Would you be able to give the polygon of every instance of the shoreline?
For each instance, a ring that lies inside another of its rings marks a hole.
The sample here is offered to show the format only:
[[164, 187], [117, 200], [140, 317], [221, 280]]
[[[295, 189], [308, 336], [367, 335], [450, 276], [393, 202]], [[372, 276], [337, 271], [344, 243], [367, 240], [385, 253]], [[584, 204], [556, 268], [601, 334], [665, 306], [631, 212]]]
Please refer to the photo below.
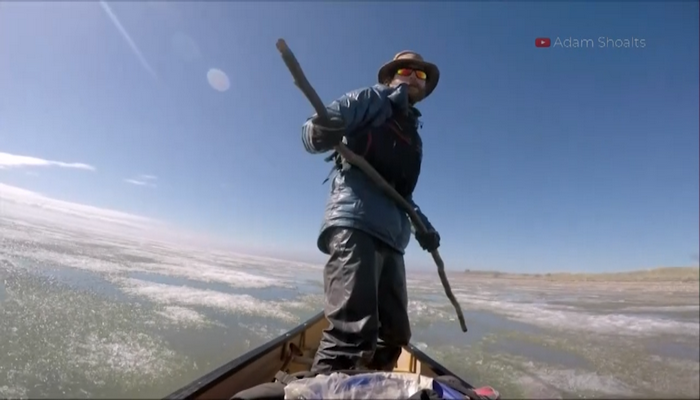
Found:
[[559, 283], [574, 282], [617, 283], [680, 283], [696, 284], [700, 283], [700, 267], [663, 267], [635, 271], [602, 273], [573, 273], [563, 272], [541, 273], [512, 273], [496, 271], [467, 270], [460, 272], [450, 272], [456, 278], [500, 280], [537, 281], [542, 282], [555, 282]]

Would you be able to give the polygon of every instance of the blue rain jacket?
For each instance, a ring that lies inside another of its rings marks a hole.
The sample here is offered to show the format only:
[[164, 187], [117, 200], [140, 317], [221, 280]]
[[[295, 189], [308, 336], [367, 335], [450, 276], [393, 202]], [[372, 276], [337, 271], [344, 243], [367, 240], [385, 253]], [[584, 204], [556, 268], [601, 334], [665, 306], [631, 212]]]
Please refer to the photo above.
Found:
[[[412, 225], [408, 216], [395, 202], [381, 192], [381, 189], [356, 167], [337, 170], [331, 182], [331, 188], [320, 233], [317, 242], [318, 248], [324, 253], [329, 254], [325, 235], [329, 228], [340, 227], [359, 229], [375, 237], [403, 254], [410, 240]], [[392, 103], [402, 109], [409, 109], [408, 92], [404, 85], [394, 88], [380, 84], [349, 92], [327, 106], [330, 117], [340, 117], [346, 124], [346, 137], [351, 137], [365, 127], [379, 127], [392, 115]], [[315, 148], [311, 139], [314, 115], [302, 125], [302, 142], [308, 153], [317, 154], [322, 152]], [[434, 229], [412, 198], [405, 198], [415, 209], [428, 229]]]

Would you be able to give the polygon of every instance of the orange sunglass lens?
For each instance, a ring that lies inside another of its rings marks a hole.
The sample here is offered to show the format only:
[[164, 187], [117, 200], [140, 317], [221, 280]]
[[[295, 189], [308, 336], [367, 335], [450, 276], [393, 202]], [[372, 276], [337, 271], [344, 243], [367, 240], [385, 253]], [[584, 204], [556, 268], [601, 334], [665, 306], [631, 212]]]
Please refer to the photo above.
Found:
[[403, 69], [398, 69], [397, 74], [403, 76], [409, 76], [412, 74], [411, 73], [415, 72], [416, 77], [419, 79], [424, 80], [427, 78], [427, 74], [423, 71], [410, 69], [408, 68], [401, 68]]

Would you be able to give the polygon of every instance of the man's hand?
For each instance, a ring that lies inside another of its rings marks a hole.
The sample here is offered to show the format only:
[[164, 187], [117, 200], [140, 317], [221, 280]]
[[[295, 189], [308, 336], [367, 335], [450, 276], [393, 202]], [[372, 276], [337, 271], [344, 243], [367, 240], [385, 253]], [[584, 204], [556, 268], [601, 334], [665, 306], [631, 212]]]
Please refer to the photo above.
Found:
[[440, 245], [440, 235], [434, 230], [432, 230], [427, 232], [423, 233], [416, 232], [415, 237], [421, 247], [426, 251], [431, 252], [438, 249]]
[[342, 140], [345, 133], [345, 124], [343, 120], [339, 118], [331, 118], [329, 121], [323, 120], [317, 116], [312, 119], [313, 126], [312, 139], [314, 147], [321, 151], [326, 151], [331, 149], [341, 143]]

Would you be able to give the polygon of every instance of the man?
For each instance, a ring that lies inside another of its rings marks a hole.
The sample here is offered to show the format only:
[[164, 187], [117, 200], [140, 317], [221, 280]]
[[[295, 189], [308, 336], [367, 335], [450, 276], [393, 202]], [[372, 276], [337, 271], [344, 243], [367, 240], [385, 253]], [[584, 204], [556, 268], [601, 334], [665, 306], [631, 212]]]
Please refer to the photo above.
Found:
[[[335, 153], [327, 160], [334, 160], [337, 168], [317, 245], [321, 251], [331, 256], [324, 269], [325, 314], [330, 326], [325, 330], [311, 372], [320, 373], [354, 368], [391, 369], [400, 355], [401, 347], [409, 343], [411, 332], [407, 310], [407, 290], [403, 255], [410, 239], [411, 223], [406, 213], [357, 168], [351, 166]], [[302, 142], [309, 153], [327, 152], [343, 141], [352, 150], [366, 159], [416, 210], [430, 232], [415, 236], [423, 250], [432, 251], [439, 247], [440, 237], [411, 198], [419, 176], [422, 158], [422, 141], [418, 133], [420, 112], [413, 106], [431, 94], [439, 81], [439, 69], [411, 50], [399, 53], [378, 71], [378, 84], [345, 94], [328, 106], [330, 121], [322, 121], [315, 115], [302, 126]]]

